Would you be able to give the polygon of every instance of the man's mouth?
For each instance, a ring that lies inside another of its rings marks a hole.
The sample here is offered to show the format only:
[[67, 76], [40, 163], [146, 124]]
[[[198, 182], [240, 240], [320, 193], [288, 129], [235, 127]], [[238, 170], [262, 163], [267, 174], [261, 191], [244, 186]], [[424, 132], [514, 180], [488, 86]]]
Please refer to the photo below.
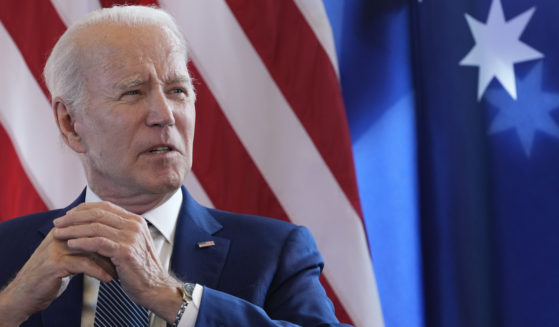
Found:
[[167, 146], [158, 146], [158, 147], [151, 148], [149, 152], [152, 153], [163, 153], [167, 152], [172, 151], [172, 148]]

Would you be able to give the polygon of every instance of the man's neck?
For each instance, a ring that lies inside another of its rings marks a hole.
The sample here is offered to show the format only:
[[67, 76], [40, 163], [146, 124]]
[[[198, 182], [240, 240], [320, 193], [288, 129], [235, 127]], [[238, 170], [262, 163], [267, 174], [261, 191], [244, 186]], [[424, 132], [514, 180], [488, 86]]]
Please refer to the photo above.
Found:
[[167, 201], [177, 190], [161, 194], [140, 194], [120, 196], [102, 192], [98, 192], [95, 188], [88, 184], [88, 189], [94, 196], [94, 198], [103, 201], [107, 201], [117, 205], [125, 209], [126, 210], [136, 214], [142, 214], [159, 206]]

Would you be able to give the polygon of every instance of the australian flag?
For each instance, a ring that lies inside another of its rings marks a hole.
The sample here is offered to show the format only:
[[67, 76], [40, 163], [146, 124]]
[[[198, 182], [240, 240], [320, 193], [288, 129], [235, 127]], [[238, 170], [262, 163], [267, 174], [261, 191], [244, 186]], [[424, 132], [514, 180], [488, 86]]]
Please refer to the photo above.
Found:
[[[381, 0], [361, 3], [350, 1], [344, 6], [355, 15], [344, 23], [355, 27], [353, 33], [338, 36], [341, 78], [352, 135], [359, 184], [386, 326], [559, 326], [559, 37], [559, 3], [555, 0], [421, 0], [395, 1]], [[359, 55], [351, 55], [349, 49], [359, 49]]]

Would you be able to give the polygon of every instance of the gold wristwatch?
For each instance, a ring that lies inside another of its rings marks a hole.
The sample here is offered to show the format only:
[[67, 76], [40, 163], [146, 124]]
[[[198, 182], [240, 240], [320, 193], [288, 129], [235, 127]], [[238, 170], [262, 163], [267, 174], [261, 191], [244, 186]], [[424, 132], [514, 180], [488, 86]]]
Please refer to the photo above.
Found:
[[192, 295], [194, 290], [195, 284], [191, 283], [186, 283], [181, 286], [183, 287], [178, 287], [182, 297], [182, 303], [177, 314], [175, 321], [172, 326], [176, 327], [180, 321], [185, 310], [189, 303], [192, 302]]

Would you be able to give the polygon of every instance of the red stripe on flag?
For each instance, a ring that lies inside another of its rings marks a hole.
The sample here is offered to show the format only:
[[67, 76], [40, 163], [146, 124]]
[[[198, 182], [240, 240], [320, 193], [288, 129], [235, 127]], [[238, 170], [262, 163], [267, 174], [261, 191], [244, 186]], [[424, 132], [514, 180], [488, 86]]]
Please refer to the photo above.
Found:
[[[49, 1], [0, 1], [0, 20], [18, 47], [29, 69], [44, 93], [48, 98], [48, 93], [42, 77], [42, 70], [47, 57], [55, 43], [66, 28]], [[0, 163], [0, 177], [2, 181], [2, 188], [0, 188], [0, 219], [22, 215], [47, 210], [47, 207], [28, 178], [21, 164], [11, 141], [5, 130], [1, 128], [0, 142], [4, 155]]]
[[[196, 109], [196, 129], [194, 143], [194, 159], [193, 170], [214, 205], [218, 208], [230, 211], [248, 213], [277, 218], [289, 221], [287, 214], [247, 152], [223, 113], [219, 105], [193, 64], [190, 69], [192, 75], [196, 82], [197, 98]], [[322, 275], [321, 282], [334, 305], [338, 319], [345, 323], [352, 324], [351, 320], [326, 278]]]
[[324, 274], [321, 274], [319, 279], [327, 294], [334, 306], [336, 316], [341, 323], [348, 324], [353, 326], [354, 323], [345, 309], [340, 300], [339, 300]]
[[46, 206], [29, 180], [20, 162], [17, 154], [8, 135], [0, 123], [0, 143], [3, 155], [0, 161], [0, 179], [2, 182], [2, 187], [0, 187], [0, 221], [7, 220], [11, 218], [28, 214], [47, 210]]
[[194, 157], [193, 170], [215, 207], [223, 210], [268, 216], [288, 221], [288, 217], [267, 183], [245, 149], [217, 103], [213, 95], [194, 66], [190, 64], [190, 70], [195, 82], [197, 94], [196, 128], [194, 142]]
[[0, 19], [8, 32], [18, 47], [28, 67], [40, 86], [45, 95], [49, 98], [48, 92], [42, 76], [42, 71], [47, 58], [59, 37], [62, 35], [66, 28], [50, 1], [0, 1]]
[[328, 56], [306, 20], [292, 0], [263, 0], [259, 1], [243, 0], [227, 0], [228, 4], [248, 38], [261, 58], [281, 91], [310, 136], [318, 150], [358, 214], [362, 217], [357, 187], [350, 139], [342, 96], [337, 76]]

